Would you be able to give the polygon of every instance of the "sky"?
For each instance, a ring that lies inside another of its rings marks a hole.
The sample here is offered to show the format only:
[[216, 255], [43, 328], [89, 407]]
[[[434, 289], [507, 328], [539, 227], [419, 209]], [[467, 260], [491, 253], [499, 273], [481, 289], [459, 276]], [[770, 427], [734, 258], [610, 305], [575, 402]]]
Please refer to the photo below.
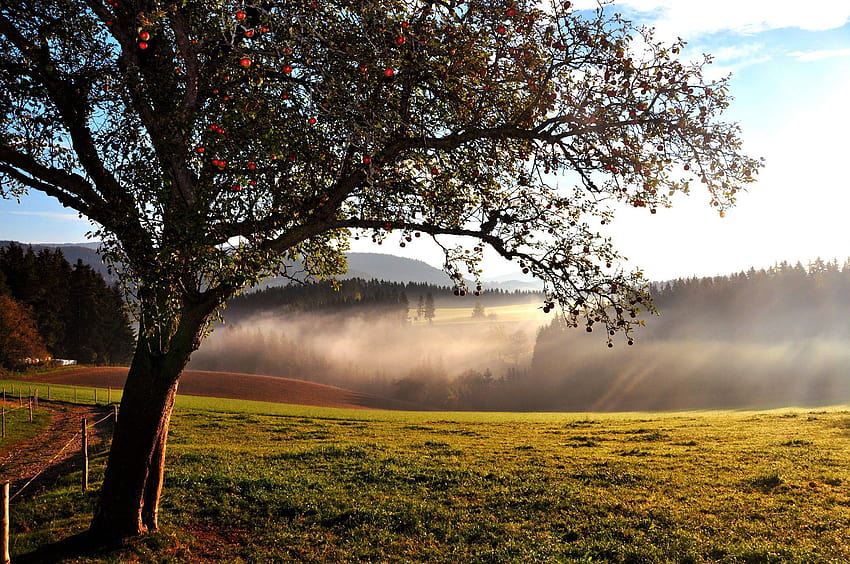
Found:
[[[850, 178], [845, 169], [850, 163], [850, 5], [847, 0], [811, 0], [804, 2], [785, 0], [714, 0], [708, 3], [691, 0], [617, 0], [613, 7], [631, 20], [657, 28], [657, 39], [670, 40], [680, 37], [689, 43], [681, 56], [698, 58], [704, 52], [715, 56], [708, 76], [732, 75], [729, 89], [734, 99], [723, 119], [740, 123], [747, 154], [766, 158], [757, 182], [738, 198], [738, 205], [721, 218], [708, 204], [709, 196], [695, 188], [690, 196], [675, 197], [673, 207], [650, 216], [646, 209], [622, 208], [609, 233], [618, 249], [628, 258], [627, 268], [642, 268], [650, 280], [723, 274], [770, 266], [782, 260], [807, 262], [816, 258], [845, 260], [850, 254]], [[33, 192], [18, 202], [0, 199], [0, 238], [28, 242], [84, 242], [91, 225], [46, 196]], [[441, 267], [440, 250], [422, 244], [405, 248], [405, 255]], [[516, 268], [487, 254], [484, 278], [508, 274]], [[403, 253], [388, 241], [381, 248], [361, 241], [354, 245], [353, 251]], [[578, 10], [596, 6], [595, 0], [572, 2]]]

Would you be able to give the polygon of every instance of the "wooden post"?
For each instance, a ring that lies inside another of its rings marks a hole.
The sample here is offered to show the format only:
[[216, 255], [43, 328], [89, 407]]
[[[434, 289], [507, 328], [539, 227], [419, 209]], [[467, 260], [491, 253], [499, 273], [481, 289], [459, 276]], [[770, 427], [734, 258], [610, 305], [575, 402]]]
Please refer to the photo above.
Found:
[[108, 387], [107, 390], [107, 405], [112, 403], [111, 396], [111, 387]]
[[50, 401], [51, 399], [51, 389], [49, 385], [47, 387], [47, 400]]
[[83, 458], [82, 488], [83, 492], [88, 490], [89, 467], [88, 452], [88, 438], [87, 421], [84, 417], [82, 420], [81, 437], [81, 451]]
[[2, 405], [2, 437], [5, 438], [6, 434], [6, 416], [5, 401]]
[[0, 503], [3, 506], [0, 509], [0, 563], [5, 564], [10, 564], [9, 536], [10, 522], [9, 508], [10, 494], [10, 482], [4, 482], [0, 487], [2, 499]]
[[33, 423], [33, 401], [31, 396], [29, 399], [29, 421]]
[[97, 398], [97, 389], [95, 386], [94, 391], [94, 403], [96, 406], [98, 401]]
[[114, 419], [114, 423], [117, 423], [118, 419], [118, 406], [117, 404], [113, 404], [113, 411]]
[[22, 388], [19, 388], [19, 406], [22, 407], [23, 407], [22, 390]]
[[78, 402], [77, 401], [77, 389], [78, 388], [74, 387], [74, 403]]

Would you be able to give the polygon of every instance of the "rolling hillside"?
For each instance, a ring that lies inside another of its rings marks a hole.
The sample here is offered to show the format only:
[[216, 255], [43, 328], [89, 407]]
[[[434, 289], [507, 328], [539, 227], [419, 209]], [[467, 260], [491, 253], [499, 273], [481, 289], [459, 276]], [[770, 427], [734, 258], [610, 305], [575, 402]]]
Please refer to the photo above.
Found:
[[[412, 405], [404, 402], [353, 391], [338, 387], [285, 378], [248, 374], [186, 370], [180, 380], [179, 394], [184, 395], [271, 402], [324, 407], [363, 409], [417, 409]], [[36, 375], [27, 378], [27, 383], [37, 383], [119, 389], [123, 388], [127, 373], [127, 367], [79, 367], [52, 373]]]

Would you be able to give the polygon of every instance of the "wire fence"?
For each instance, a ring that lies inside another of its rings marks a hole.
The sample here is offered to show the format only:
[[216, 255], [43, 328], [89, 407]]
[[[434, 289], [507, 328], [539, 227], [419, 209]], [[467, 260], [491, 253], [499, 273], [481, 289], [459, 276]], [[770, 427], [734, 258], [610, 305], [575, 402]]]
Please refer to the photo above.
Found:
[[[81, 428], [68, 439], [39, 470], [29, 477], [25, 483], [17, 489], [15, 493], [10, 495], [10, 482], [6, 481], [0, 484], [0, 525], [0, 564], [9, 564], [9, 525], [10, 521], [9, 510], [9, 503], [20, 495], [43, 474], [52, 468], [55, 462], [77, 441], [81, 442], [80, 449], [83, 470], [82, 483], [82, 489], [86, 490], [88, 486], [88, 432], [110, 419], [117, 422], [118, 412], [118, 406], [113, 403], [113, 410], [96, 421], [90, 423], [84, 417], [81, 422]], [[3, 434], [5, 438], [6, 422], [6, 414], [29, 408], [29, 419], [33, 422], [33, 410], [38, 406], [38, 391], [26, 398], [28, 403], [24, 406], [23, 397], [19, 398], [19, 405], [7, 410], [7, 399], [5, 387], [2, 391], [2, 410]], [[95, 405], [97, 401], [95, 391], [94, 399]]]
[[[61, 456], [63, 452], [75, 442], [83, 435], [83, 431], [79, 431], [74, 434], [54, 455], [42, 469], [28, 479], [29, 480], [14, 493], [10, 497], [10, 502], [19, 495], [43, 473], [52, 467], [53, 463]], [[91, 429], [111, 418], [113, 420], [117, 418], [117, 411], [112, 412], [97, 421], [90, 423], [83, 419], [86, 430]], [[83, 452], [84, 458], [87, 458], [87, 452]]]
[[13, 401], [17, 399], [21, 407], [28, 398], [32, 398], [36, 403], [40, 400], [61, 401], [84, 405], [107, 405], [120, 401], [122, 393], [120, 388], [114, 389], [110, 387], [92, 387], [65, 385], [34, 383], [23, 384], [13, 381], [0, 382], [0, 389], [2, 393], [2, 399], [6, 401]]

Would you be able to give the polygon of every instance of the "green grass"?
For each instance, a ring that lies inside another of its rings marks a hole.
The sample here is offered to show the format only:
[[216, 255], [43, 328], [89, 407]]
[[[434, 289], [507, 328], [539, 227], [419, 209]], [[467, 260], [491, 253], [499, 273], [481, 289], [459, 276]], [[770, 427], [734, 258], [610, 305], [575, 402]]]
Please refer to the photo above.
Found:
[[33, 422], [29, 418], [29, 408], [26, 402], [22, 408], [16, 401], [7, 404], [5, 419], [5, 436], [0, 438], [0, 474], [5, 475], [5, 456], [12, 446], [29, 439], [37, 435], [46, 429], [49, 423], [49, 416], [42, 410], [35, 410], [33, 414]]
[[[409, 413], [310, 408], [183, 397], [173, 418], [162, 512], [163, 531], [115, 552], [72, 562], [604, 562], [834, 563], [850, 561], [850, 412], [844, 410], [600, 415], [452, 413]], [[56, 487], [12, 508], [12, 557], [85, 528], [95, 495], [77, 492], [78, 476], [71, 474]], [[106, 460], [102, 454], [92, 462], [95, 482]]]
[[106, 405], [109, 399], [113, 403], [119, 403], [122, 396], [121, 390], [80, 386], [49, 384], [19, 380], [0, 380], [0, 389], [6, 392], [6, 396], [9, 401], [17, 401], [19, 397], [26, 398], [37, 395], [40, 400], [48, 400], [61, 401], [89, 405]]

